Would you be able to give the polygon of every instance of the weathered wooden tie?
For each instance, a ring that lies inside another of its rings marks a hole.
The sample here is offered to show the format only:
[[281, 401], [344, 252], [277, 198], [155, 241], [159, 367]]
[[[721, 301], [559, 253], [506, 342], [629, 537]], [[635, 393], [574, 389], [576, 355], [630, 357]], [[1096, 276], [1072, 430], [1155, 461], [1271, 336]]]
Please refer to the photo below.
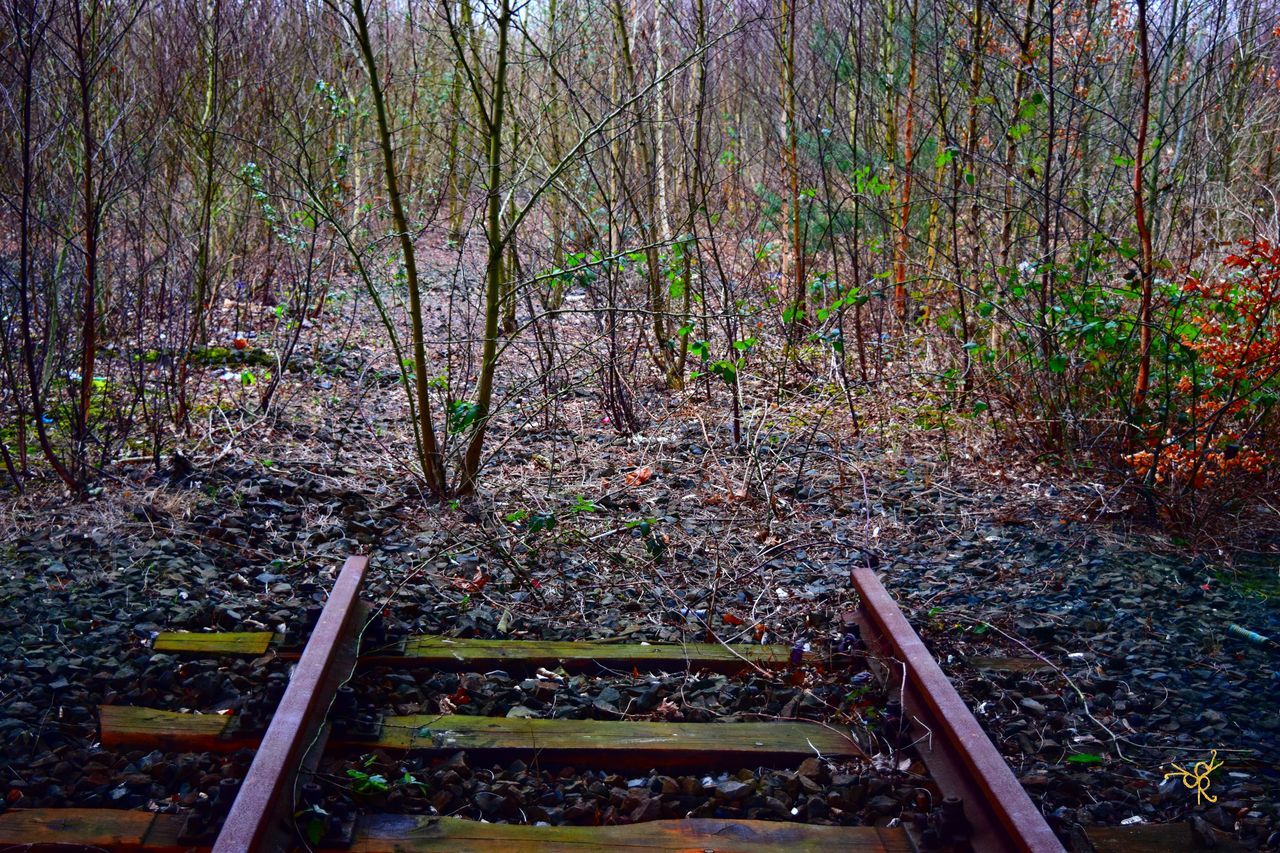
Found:
[[436, 668], [476, 667], [483, 669], [514, 665], [554, 668], [561, 665], [573, 671], [591, 665], [606, 667], [675, 670], [725, 669], [740, 670], [754, 665], [775, 668], [789, 665], [790, 647], [782, 645], [726, 645], [711, 643], [663, 644], [619, 644], [559, 641], [522, 641], [463, 639], [434, 636], [416, 636], [406, 640], [402, 651], [393, 661], [416, 662]]
[[256, 656], [264, 654], [279, 639], [279, 635], [269, 632], [219, 632], [213, 633], [191, 632], [162, 632], [153, 640], [152, 649], [159, 652], [182, 654], [249, 655]]
[[[835, 758], [863, 755], [851, 737], [834, 727], [806, 722], [667, 723], [663, 722], [542, 719], [453, 715], [415, 715], [383, 718], [377, 737], [356, 738], [335, 734], [328, 739], [330, 748], [366, 751], [377, 749], [442, 753], [465, 750], [486, 760], [520, 756], [571, 764], [585, 760], [623, 767], [721, 766], [734, 763], [787, 765], [814, 755]], [[238, 733], [232, 716], [190, 714], [124, 706], [104, 706], [100, 711], [102, 744], [107, 748], [159, 746], [175, 751], [231, 752], [258, 744], [258, 735]]]
[[[336, 848], [318, 847], [317, 853], [507, 853], [558, 853], [562, 851], [716, 851], [722, 853], [769, 853], [784, 850], [794, 853], [910, 853], [915, 850], [904, 830], [868, 827], [837, 827], [745, 820], [665, 820], [625, 826], [596, 827], [503, 825], [446, 817], [371, 814], [361, 819], [351, 846]], [[37, 809], [13, 811], [0, 815], [0, 845], [19, 844], [68, 845], [113, 853], [184, 853], [209, 851], [209, 844], [191, 844], [183, 835], [185, 821], [182, 816], [101, 809]]]
[[[762, 821], [699, 819], [657, 821], [626, 826], [597, 827], [508, 825], [416, 815], [371, 814], [361, 818], [351, 847], [317, 849], [316, 853], [477, 853], [584, 853], [588, 851], [714, 851], [718, 853], [833, 853], [914, 853], [917, 849], [902, 828], [838, 827]], [[61, 808], [57, 809], [16, 809], [0, 815], [0, 851], [9, 846], [48, 845], [61, 849], [89, 849], [111, 853], [205, 853], [209, 844], [193, 844], [183, 836], [185, 817], [178, 815], [105, 809]], [[1189, 823], [1116, 827], [1087, 827], [1085, 836], [1099, 853], [1156, 853], [1200, 849]], [[1231, 838], [1218, 834], [1216, 849], [1230, 853], [1244, 849]]]
[[[474, 639], [424, 635], [414, 636], [392, 646], [362, 650], [360, 664], [400, 667], [428, 667], [436, 670], [560, 667], [572, 672], [604, 669], [677, 670], [734, 672], [760, 665], [763, 669], [790, 666], [792, 649], [785, 645], [727, 645], [716, 643], [666, 644]], [[198, 633], [168, 632], [159, 634], [152, 645], [155, 650], [175, 654], [236, 655], [258, 656], [275, 647], [285, 659], [298, 653], [280, 647], [282, 636], [269, 632]], [[811, 663], [818, 659], [813, 653], [805, 653], [804, 662]]]

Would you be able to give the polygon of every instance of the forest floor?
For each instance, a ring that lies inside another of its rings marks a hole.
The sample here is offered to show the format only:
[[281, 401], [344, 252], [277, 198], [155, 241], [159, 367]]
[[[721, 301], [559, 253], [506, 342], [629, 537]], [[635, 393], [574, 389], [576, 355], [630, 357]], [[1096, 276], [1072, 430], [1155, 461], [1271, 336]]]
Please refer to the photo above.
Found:
[[[911, 423], [907, 401], [864, 395], [863, 432], [855, 436], [839, 393], [796, 394], [777, 404], [776, 389], [747, 381], [742, 445], [733, 445], [723, 389], [697, 383], [681, 394], [634, 388], [641, 432], [620, 436], [600, 408], [589, 357], [564, 373], [565, 390], [546, 411], [510, 405], [492, 429], [494, 455], [480, 496], [444, 506], [427, 501], [411, 474], [400, 389], [380, 333], [356, 303], [296, 360], [270, 418], [254, 414], [250, 396], [216, 364], [203, 377], [202, 429], [160, 474], [135, 463], [89, 503], [74, 505], [38, 489], [9, 501], [0, 582], [0, 807], [71, 805], [167, 808], [176, 788], [191, 796], [246, 760], [136, 753], [118, 757], [95, 748], [93, 706], [111, 702], [203, 711], [239, 707], [281, 663], [226, 659], [180, 662], [148, 650], [160, 630], [260, 630], [292, 625], [319, 600], [347, 553], [373, 552], [367, 591], [397, 631], [486, 637], [659, 641], [825, 643], [855, 598], [847, 576], [852, 566], [872, 563], [1029, 792], [1066, 839], [1081, 825], [1192, 820], [1202, 834], [1229, 833], [1250, 849], [1280, 846], [1280, 686], [1275, 654], [1227, 635], [1228, 624], [1280, 636], [1280, 591], [1274, 558], [1190, 553], [1168, 536], [1135, 527], [1113, 492], [1046, 467], [1020, 464], [971, 430], [945, 434]], [[521, 766], [500, 769], [481, 783], [461, 759], [444, 768], [413, 768], [426, 787], [390, 792], [402, 804], [488, 819], [514, 819], [504, 806], [514, 787], [551, 822], [623, 821], [690, 812], [848, 823], [890, 819], [914, 797], [909, 768], [889, 767], [882, 783], [847, 767], [750, 779], [756, 796], [738, 803], [731, 779], [647, 779], [639, 799], [611, 776], [533, 777]], [[749, 689], [683, 674], [627, 682], [573, 679], [536, 699], [520, 681], [465, 673], [437, 684], [383, 683], [389, 698], [411, 710], [460, 693], [488, 714], [562, 706], [574, 714], [697, 720], [757, 714], [865, 722], [876, 702], [855, 684], [752, 683]], [[1209, 803], [1166, 774], [1217, 754]], [[505, 388], [532, 379], [534, 356], [516, 349]]]

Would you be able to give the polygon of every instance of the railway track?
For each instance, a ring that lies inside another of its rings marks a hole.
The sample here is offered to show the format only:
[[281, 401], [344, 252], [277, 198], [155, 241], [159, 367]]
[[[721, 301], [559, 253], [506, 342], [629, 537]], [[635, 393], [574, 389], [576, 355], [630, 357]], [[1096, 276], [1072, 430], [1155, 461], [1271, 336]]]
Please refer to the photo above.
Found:
[[[239, 655], [292, 660], [292, 675], [235, 715], [186, 713], [116, 705], [99, 707], [100, 747], [253, 756], [244, 778], [228, 776], [178, 813], [78, 808], [16, 809], [0, 814], [0, 852], [16, 849], [236, 853], [301, 849], [371, 853], [482, 850], [633, 850], [1060, 851], [1064, 848], [871, 570], [852, 572], [861, 605], [845, 617], [839, 646], [814, 654], [784, 646], [636, 645], [415, 637], [391, 642], [360, 593], [368, 559], [353, 556], [345, 564], [302, 649], [271, 633], [161, 634], [154, 650], [175, 655]], [[565, 826], [494, 823], [430, 814], [396, 814], [361, 808], [324, 785], [323, 763], [344, 755], [413, 756], [426, 763], [463, 753], [479, 761], [529, 761], [548, 766], [606, 767], [611, 771], [705, 771], [739, 767], [795, 768], [816, 757], [827, 762], [867, 760], [867, 746], [839, 726], [809, 721], [691, 722], [472, 716], [463, 713], [391, 714], [369, 703], [349, 684], [355, 671], [424, 672], [501, 670], [535, 673], [674, 671], [742, 674], [794, 671], [813, 666], [832, 679], [866, 671], [888, 695], [878, 735], [885, 750], [928, 768], [918, 809], [883, 826], [838, 826], [779, 821], [697, 818], [646, 820], [625, 825]], [[1140, 849], [1103, 832], [1095, 840], [1097, 849]]]

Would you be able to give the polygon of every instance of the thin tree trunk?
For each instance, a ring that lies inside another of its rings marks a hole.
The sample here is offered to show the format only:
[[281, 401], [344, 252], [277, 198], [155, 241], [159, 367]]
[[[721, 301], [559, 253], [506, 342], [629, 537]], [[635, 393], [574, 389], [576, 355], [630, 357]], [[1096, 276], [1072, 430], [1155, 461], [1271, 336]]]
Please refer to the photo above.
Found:
[[909, 246], [909, 232], [914, 156], [914, 108], [918, 63], [918, 0], [913, 0], [911, 10], [909, 60], [906, 112], [904, 124], [904, 173], [900, 205], [900, 217], [894, 257], [895, 306], [899, 322], [905, 324], [908, 318], [908, 303], [906, 289], [906, 257]]
[[1003, 213], [1001, 235], [1001, 268], [1009, 268], [1013, 231], [1013, 207], [1014, 171], [1017, 149], [1017, 139], [1013, 130], [1020, 120], [1020, 112], [1031, 65], [1030, 46], [1036, 0], [1026, 0], [1024, 28], [1018, 43], [1019, 54], [1011, 107], [1012, 113], [1006, 133], [1005, 160], [1005, 181]]
[[[704, 0], [695, 0], [697, 61], [692, 87], [695, 106], [693, 115], [694, 131], [693, 149], [690, 156], [688, 196], [688, 211], [685, 229], [690, 243], [684, 248], [683, 267], [684, 292], [682, 306], [682, 321], [688, 322], [692, 301], [693, 284], [692, 277], [692, 264], [697, 249], [696, 220], [699, 207], [705, 205], [705, 194], [703, 162], [705, 108], [706, 104], [707, 63], [705, 50], [706, 38], [706, 20]], [[684, 373], [687, 361], [690, 334], [680, 335], [674, 362], [667, 376], [668, 388], [679, 389], [684, 387]], [[705, 297], [705, 280], [702, 290]]]
[[[32, 141], [32, 112], [34, 73], [37, 53], [49, 19], [36, 20], [42, 5], [33, 0], [20, 6], [15, 15], [25, 41], [22, 60], [21, 147], [22, 164], [19, 233], [19, 260], [18, 281], [23, 362], [31, 398], [31, 412], [36, 430], [38, 442], [47, 462], [71, 492], [81, 496], [85, 489], [73, 472], [64, 464], [52, 446], [46, 426], [41, 371], [38, 366], [32, 331], [32, 305], [31, 234], [32, 226], [31, 201], [34, 172]], [[25, 434], [19, 434], [25, 448]]]
[[[463, 236], [467, 194], [469, 190], [471, 173], [466, 155], [470, 147], [462, 136], [464, 132], [461, 110], [464, 82], [463, 58], [459, 57], [455, 60], [449, 100], [451, 119], [448, 135], [446, 171], [446, 191], [449, 207], [449, 237], [454, 240], [461, 240]], [[470, 0], [460, 0], [460, 18], [469, 40], [475, 37]]]
[[191, 328], [184, 350], [179, 356], [182, 360], [179, 370], [177, 424], [185, 423], [187, 418], [186, 385], [190, 367], [189, 363], [194, 347], [206, 338], [206, 322], [211, 260], [213, 205], [216, 185], [214, 156], [216, 107], [218, 86], [220, 0], [210, 0], [204, 40], [204, 48], [207, 65], [204, 108], [201, 120], [200, 153], [204, 167], [198, 225], [198, 238], [195, 277], [191, 306]]
[[508, 39], [511, 17], [510, 0], [501, 0], [501, 10], [496, 23], [498, 36], [497, 65], [492, 86], [491, 112], [486, 124], [486, 146], [488, 171], [486, 236], [488, 240], [488, 253], [486, 263], [485, 330], [477, 388], [474, 428], [463, 459], [459, 490], [463, 494], [473, 494], [477, 484], [491, 403], [496, 364], [500, 314], [504, 275], [504, 246], [501, 191], [503, 147], [502, 134], [505, 108], [508, 61]]
[[1150, 353], [1152, 341], [1153, 259], [1152, 239], [1145, 204], [1144, 171], [1150, 113], [1151, 82], [1150, 75], [1150, 59], [1147, 14], [1148, 0], [1137, 0], [1139, 59], [1140, 104], [1133, 178], [1135, 224], [1140, 241], [1140, 282], [1141, 290], [1138, 322], [1139, 328], [1139, 364], [1133, 397], [1134, 408], [1142, 405], [1148, 393], [1150, 378]]
[[[967, 238], [969, 242], [969, 285], [975, 299], [981, 291], [980, 258], [980, 197], [977, 187], [977, 154], [979, 137], [978, 120], [978, 103], [983, 74], [982, 62], [986, 46], [985, 21], [983, 15], [983, 0], [976, 0], [971, 19], [971, 54], [965, 156], [965, 165], [970, 186], [969, 224]], [[969, 320], [965, 303], [965, 295], [962, 287], [960, 305], [962, 325], [965, 337], [965, 346], [963, 350], [963, 391], [966, 396], [972, 389], [973, 373]]]
[[375, 108], [388, 197], [392, 210], [393, 223], [398, 233], [408, 292], [413, 350], [419, 459], [428, 488], [439, 498], [446, 496], [448, 489], [443, 459], [436, 440], [430, 405], [421, 297], [414, 245], [399, 189], [394, 146], [376, 60], [373, 52], [363, 0], [352, 0], [359, 45], [366, 67]]
[[796, 0], [780, 0], [779, 18], [783, 28], [781, 43], [782, 75], [781, 81], [783, 109], [785, 162], [788, 178], [790, 235], [792, 246], [792, 272], [789, 338], [807, 325], [807, 311], [805, 239], [800, 202], [798, 135], [795, 84], [795, 55]]
[[201, 156], [204, 168], [199, 224], [195, 289], [193, 304], [193, 342], [201, 341], [205, 333], [206, 305], [209, 295], [212, 231], [212, 212], [215, 190], [215, 166], [214, 157], [216, 108], [219, 80], [220, 0], [210, 0], [208, 7], [209, 19], [206, 26], [205, 47], [207, 70], [205, 89], [205, 100], [201, 122]]
[[82, 303], [83, 307], [82, 330], [82, 349], [79, 408], [75, 432], [77, 445], [76, 464], [84, 464], [97, 349], [97, 273], [99, 226], [99, 213], [94, 169], [97, 152], [93, 123], [92, 82], [89, 52], [91, 34], [87, 31], [96, 25], [95, 16], [85, 20], [81, 3], [77, 1], [73, 6], [73, 18], [76, 58], [76, 79], [80, 101], [80, 123], [83, 163], [82, 188], [84, 243]]

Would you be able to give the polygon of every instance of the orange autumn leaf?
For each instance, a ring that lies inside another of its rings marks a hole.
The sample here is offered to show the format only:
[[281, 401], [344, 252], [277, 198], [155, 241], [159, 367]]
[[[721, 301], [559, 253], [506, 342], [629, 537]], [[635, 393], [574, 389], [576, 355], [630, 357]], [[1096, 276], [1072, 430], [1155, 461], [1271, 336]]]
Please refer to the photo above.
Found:
[[726, 624], [733, 626], [740, 626], [745, 624], [744, 620], [737, 616], [731, 613], [724, 613], [722, 616], [722, 621]]
[[625, 481], [627, 486], [639, 486], [649, 481], [652, 477], [654, 472], [652, 468], [648, 466], [643, 466], [630, 472], [625, 475]]

